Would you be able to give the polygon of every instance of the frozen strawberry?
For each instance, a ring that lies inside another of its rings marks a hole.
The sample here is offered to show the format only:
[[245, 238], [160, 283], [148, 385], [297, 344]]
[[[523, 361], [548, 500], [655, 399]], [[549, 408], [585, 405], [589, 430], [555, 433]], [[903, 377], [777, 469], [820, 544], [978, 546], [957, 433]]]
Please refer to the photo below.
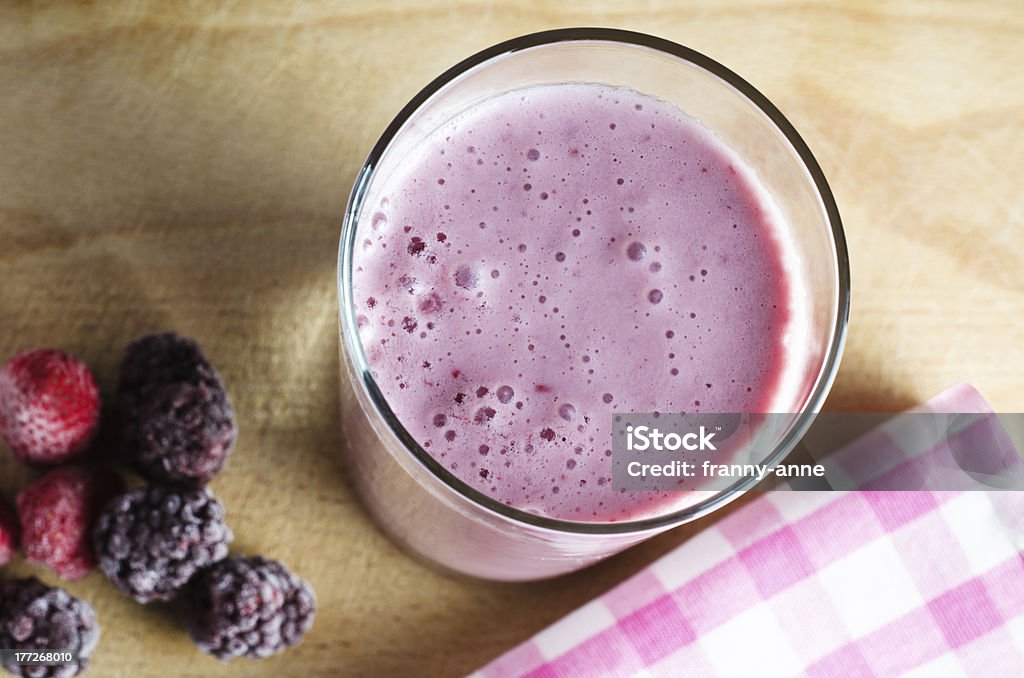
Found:
[[100, 395], [92, 373], [83, 362], [67, 354], [52, 349], [40, 349], [17, 355], [0, 370], [0, 434], [16, 458], [36, 465], [57, 465], [85, 452], [97, 431], [100, 413]]
[[103, 506], [124, 488], [120, 477], [110, 469], [68, 466], [53, 470], [23, 491], [16, 499], [22, 527], [22, 542], [27, 560], [49, 567], [59, 576], [67, 580], [76, 580], [85, 576], [97, 563], [92, 543], [92, 528]]
[[4, 565], [11, 560], [19, 545], [20, 527], [16, 514], [3, 498], [0, 498], [0, 566]]

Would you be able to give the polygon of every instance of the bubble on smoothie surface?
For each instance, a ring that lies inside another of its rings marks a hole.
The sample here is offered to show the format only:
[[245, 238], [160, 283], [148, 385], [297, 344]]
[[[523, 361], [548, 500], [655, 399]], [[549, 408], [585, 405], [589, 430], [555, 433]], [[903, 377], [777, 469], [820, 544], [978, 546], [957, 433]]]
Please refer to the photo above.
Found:
[[469, 290], [475, 288], [478, 283], [478, 276], [474, 269], [468, 265], [460, 265], [456, 270], [454, 276], [455, 283], [458, 287]]
[[644, 259], [647, 253], [646, 247], [641, 242], [632, 242], [627, 249], [627, 255], [630, 260], [638, 262]]
[[361, 337], [378, 388], [408, 432], [461, 481], [500, 502], [565, 520], [612, 521], [661, 514], [679, 507], [681, 493], [617, 492], [612, 488], [611, 417], [613, 412], [764, 411], [777, 390], [790, 303], [777, 243], [767, 217], [776, 213], [716, 138], [672, 106], [628, 90], [591, 84], [530, 87], [491, 98], [441, 126], [403, 160], [402, 172], [378, 172], [366, 199], [371, 208], [357, 228], [353, 289]]

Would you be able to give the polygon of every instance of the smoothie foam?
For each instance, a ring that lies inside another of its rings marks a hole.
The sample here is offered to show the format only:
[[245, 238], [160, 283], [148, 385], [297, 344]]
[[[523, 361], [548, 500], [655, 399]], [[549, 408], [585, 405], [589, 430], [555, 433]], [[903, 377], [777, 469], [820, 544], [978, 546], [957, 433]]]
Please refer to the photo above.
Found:
[[396, 416], [426, 451], [465, 483], [510, 506], [570, 521], [616, 521], [664, 513], [678, 507], [680, 493], [614, 492], [611, 488], [611, 421], [613, 412], [759, 412], [788, 410], [783, 385], [796, 308], [781, 219], [765, 190], [731, 150], [675, 107], [630, 90], [593, 84], [559, 84], [520, 89], [483, 101], [434, 131], [401, 162], [401, 171], [376, 179], [356, 233], [353, 288], [360, 335], [373, 376]]

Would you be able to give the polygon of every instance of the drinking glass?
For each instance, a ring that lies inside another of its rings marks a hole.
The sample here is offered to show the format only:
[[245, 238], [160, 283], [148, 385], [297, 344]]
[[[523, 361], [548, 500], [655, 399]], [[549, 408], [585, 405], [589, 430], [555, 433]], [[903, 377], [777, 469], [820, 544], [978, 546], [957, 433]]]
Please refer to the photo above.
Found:
[[376, 182], [392, 174], [431, 132], [475, 104], [508, 91], [534, 85], [584, 82], [626, 87], [673, 104], [710, 130], [743, 159], [771, 195], [787, 221], [798, 257], [808, 322], [806, 356], [795, 407], [760, 463], [775, 465], [796, 445], [821, 407], [839, 366], [848, 321], [850, 290], [847, 252], [839, 215], [825, 177], [802, 139], [778, 110], [754, 87], [716, 61], [676, 43], [643, 34], [612, 29], [574, 28], [532, 34], [495, 45], [454, 66], [425, 87], [398, 114], [375, 145], [357, 177], [344, 218], [339, 257], [338, 281], [340, 314], [342, 417], [348, 465], [355, 490], [380, 526], [410, 552], [452, 571], [492, 580], [519, 581], [547, 578], [582, 568], [652, 536], [717, 509], [754, 484], [754, 478], [740, 479], [724, 490], [690, 492], [670, 513], [624, 522], [573, 522], [530, 513], [500, 503], [467, 485], [435, 461], [403, 427], [373, 379], [358, 333], [352, 285], [354, 244], [369, 225], [375, 208], [366, 201]]

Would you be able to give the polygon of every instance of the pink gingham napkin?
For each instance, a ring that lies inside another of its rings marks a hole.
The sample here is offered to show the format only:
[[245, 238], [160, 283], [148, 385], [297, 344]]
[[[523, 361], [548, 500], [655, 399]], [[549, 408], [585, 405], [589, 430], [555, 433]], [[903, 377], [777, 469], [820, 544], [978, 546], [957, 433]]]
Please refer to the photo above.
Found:
[[[935, 449], [903, 450], [898, 422], [859, 440], [860, 452], [889, 444], [904, 454], [900, 467], [872, 465], [868, 492], [769, 492], [709, 527], [616, 588], [579, 609], [476, 672], [474, 678], [585, 676], [895, 676], [1024, 676], [1024, 492], [885, 492], [886, 482], [936, 454]], [[962, 384], [938, 395], [921, 408], [933, 412], [992, 412], [975, 389]], [[853, 473], [857, 450], [844, 449], [832, 457]], [[977, 435], [976, 426], [963, 435]]]

